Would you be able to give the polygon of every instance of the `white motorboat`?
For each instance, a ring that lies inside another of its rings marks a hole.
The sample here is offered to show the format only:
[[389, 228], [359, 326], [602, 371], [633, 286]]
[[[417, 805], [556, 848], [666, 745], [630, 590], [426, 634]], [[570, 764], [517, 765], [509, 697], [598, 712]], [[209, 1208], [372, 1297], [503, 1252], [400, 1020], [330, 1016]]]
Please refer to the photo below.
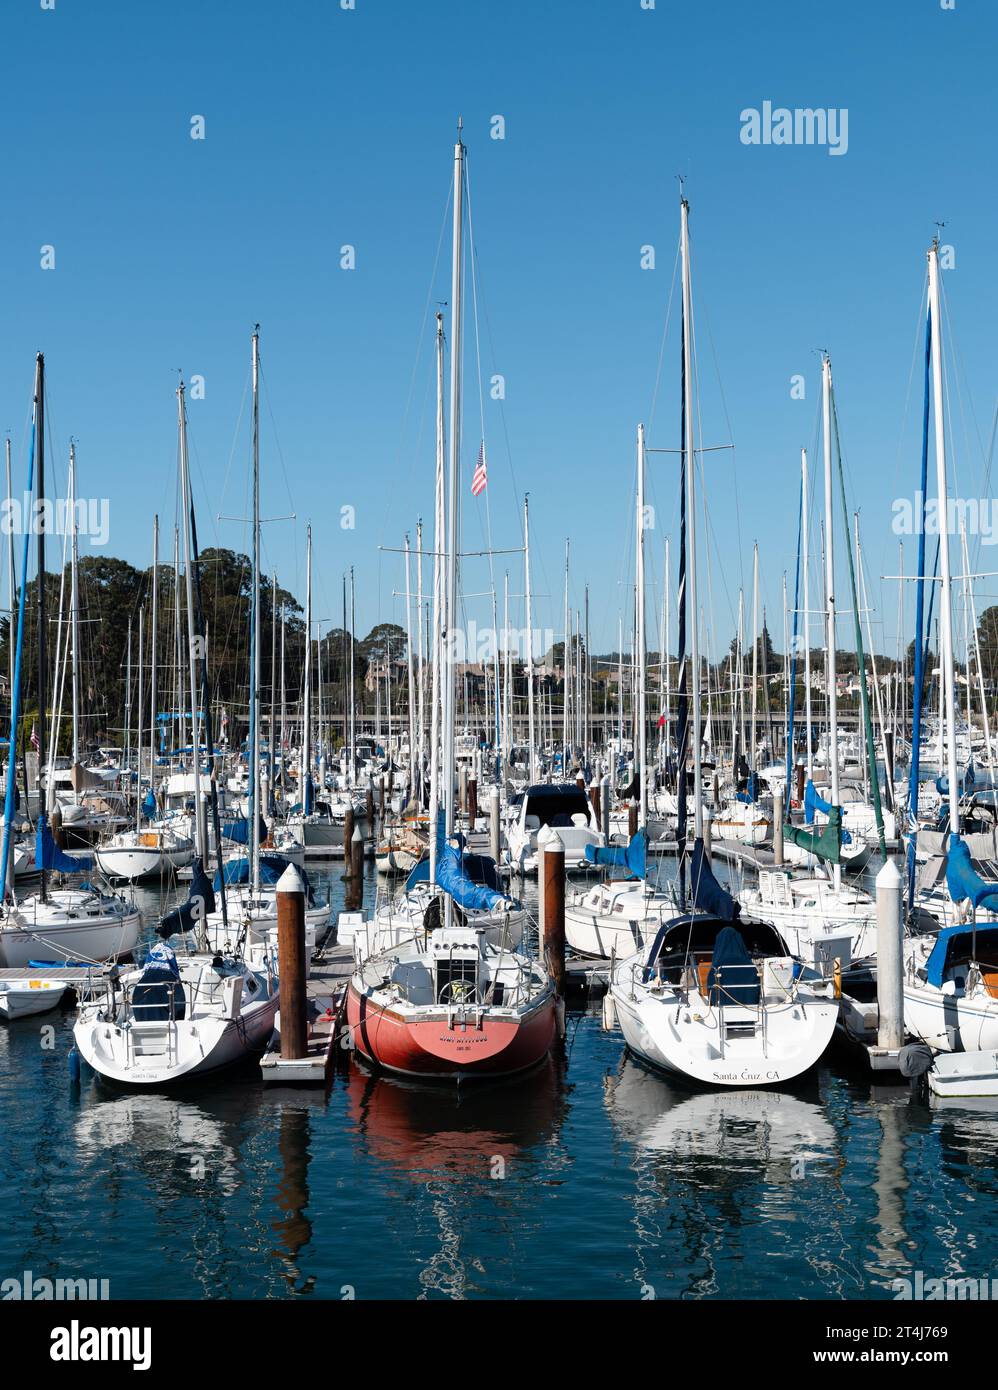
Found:
[[641, 879], [612, 879], [571, 895], [565, 905], [565, 939], [577, 954], [597, 959], [626, 958], [650, 946], [663, 922], [675, 917], [677, 909], [674, 896]]
[[761, 802], [752, 802], [733, 799], [722, 809], [713, 820], [713, 834], [720, 839], [755, 846], [763, 845], [772, 832], [772, 814], [766, 810]]
[[586, 846], [601, 847], [604, 842], [589, 798], [584, 789], [575, 784], [537, 784], [528, 787], [514, 808], [514, 818], [507, 828], [509, 861], [521, 874], [537, 874], [539, 833], [544, 829], [556, 829], [564, 847], [566, 871], [577, 870], [586, 866]]
[[271, 963], [256, 969], [242, 959], [201, 953], [177, 956], [169, 946], [157, 944], [141, 967], [122, 974], [115, 967], [81, 999], [73, 1036], [81, 1057], [100, 1075], [117, 1082], [136, 1086], [157, 1087], [214, 1071], [262, 1050], [271, 1036], [279, 1001], [277, 982]]

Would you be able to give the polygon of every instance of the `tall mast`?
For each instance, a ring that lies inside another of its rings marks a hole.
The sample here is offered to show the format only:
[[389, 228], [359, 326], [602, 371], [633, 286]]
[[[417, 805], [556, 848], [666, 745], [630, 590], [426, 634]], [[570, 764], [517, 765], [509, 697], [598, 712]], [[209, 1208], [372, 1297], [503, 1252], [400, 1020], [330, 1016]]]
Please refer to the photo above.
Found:
[[355, 641], [356, 627], [355, 604], [355, 585], [354, 566], [350, 570], [350, 786], [354, 785], [356, 773], [356, 702], [355, 679]]
[[933, 407], [939, 526], [939, 563], [941, 583], [940, 602], [940, 661], [942, 669], [947, 731], [947, 749], [949, 812], [950, 834], [959, 834], [959, 803], [960, 791], [957, 772], [955, 678], [951, 597], [951, 579], [947, 517], [947, 472], [945, 446], [945, 424], [942, 379], [941, 317], [938, 272], [938, 242], [934, 241], [928, 252], [929, 290], [929, 307], [931, 319]]
[[204, 806], [201, 793], [201, 774], [196, 661], [197, 648], [193, 585], [191, 527], [192, 497], [188, 455], [184, 384], [182, 379], [177, 390], [180, 449], [181, 487], [183, 513], [183, 540], [188, 633], [188, 666], [194, 782], [195, 820], [197, 853], [203, 860], [207, 859], [207, 839]]
[[689, 609], [692, 616], [690, 647], [693, 691], [694, 837], [701, 840], [703, 834], [701, 713], [699, 696], [700, 670], [696, 551], [696, 460], [694, 442], [693, 410], [692, 317], [688, 220], [689, 204], [684, 197], [681, 201], [681, 232], [685, 432], [684, 449], [687, 465], [688, 563]]
[[[834, 524], [832, 492], [831, 428], [830, 419], [831, 369], [829, 356], [822, 356], [822, 402], [826, 539], [825, 554], [827, 689], [829, 732], [829, 759], [831, 774], [831, 805], [839, 805], [838, 733], [837, 710], [835, 631], [834, 565]], [[841, 887], [841, 864], [833, 865], [835, 890]]]
[[[37, 431], [36, 445], [38, 477], [37, 500], [38, 534], [37, 538], [38, 636], [38, 661], [37, 665], [39, 713], [38, 724], [38, 787], [39, 819], [45, 819], [47, 812], [47, 788], [42, 777], [42, 770], [45, 765], [45, 749], [47, 706], [47, 637], [45, 591], [45, 536], [44, 419], [44, 356], [40, 352], [36, 358], [36, 373], [35, 396]], [[42, 869], [39, 899], [47, 901], [47, 872]]]
[[532, 613], [530, 565], [529, 518], [529, 494], [524, 495], [524, 529], [525, 547], [524, 551], [526, 608], [526, 673], [528, 708], [528, 751], [529, 781], [533, 781], [536, 775], [534, 694], [533, 681], [533, 652]]
[[[278, 590], [276, 573], [272, 576], [271, 591], [271, 641], [269, 697], [268, 752], [268, 797], [271, 802], [274, 796], [275, 761], [275, 718], [277, 706], [277, 604]], [[265, 809], [265, 814], [270, 811], [270, 804]]]
[[[9, 612], [8, 644], [9, 652], [9, 675], [11, 698], [13, 699], [16, 633], [15, 608], [17, 601], [14, 549], [14, 530], [12, 526], [8, 532], [8, 578]], [[5, 443], [6, 480], [6, 493], [9, 510], [11, 506], [12, 492], [11, 442], [8, 434]], [[14, 751], [10, 749], [10, 765], [14, 763]]]
[[140, 830], [142, 810], [141, 777], [141, 763], [143, 748], [143, 732], [142, 728], [143, 710], [143, 669], [144, 647], [144, 606], [140, 606], [138, 617], [138, 683], [137, 706], [137, 772], [136, 795], [136, 830]]
[[303, 815], [311, 814], [312, 808], [311, 765], [311, 645], [312, 612], [312, 531], [309, 523], [306, 533], [306, 594], [304, 676], [302, 717], [301, 796]]
[[249, 812], [250, 816], [251, 881], [254, 894], [259, 888], [260, 835], [259, 830], [259, 771], [260, 759], [259, 712], [261, 668], [260, 591], [260, 509], [259, 486], [259, 325], [252, 335], [253, 454], [252, 575], [252, 602], [250, 722]]
[[[808, 508], [808, 470], [806, 450], [801, 449], [802, 495], [802, 552], [803, 574], [803, 629], [805, 665], [805, 681], [806, 763], [808, 780], [812, 775], [812, 741], [811, 734], [812, 716], [809, 621], [810, 617], [809, 596]], [[791, 793], [788, 787], [788, 798]]]
[[414, 682], [411, 606], [412, 591], [411, 584], [411, 562], [409, 536], [406, 532], [405, 541], [406, 622], [407, 651], [409, 768], [409, 798], [413, 794], [415, 779], [415, 763]]
[[563, 774], [567, 779], [569, 752], [569, 690], [570, 686], [569, 669], [570, 640], [569, 623], [569, 586], [570, 540], [566, 538], [565, 549], [564, 595], [564, 616], [563, 631], [564, 635], [563, 652], [563, 701], [562, 768]]
[[645, 505], [645, 437], [643, 424], [639, 424], [637, 436], [636, 564], [637, 672], [637, 714], [638, 728], [637, 751], [638, 773], [640, 781], [638, 825], [643, 831], [647, 824], [647, 788], [646, 765], [647, 726], [646, 709], [646, 635], [644, 511]]
[[[444, 727], [442, 745], [445, 818], [446, 834], [451, 835], [455, 829], [454, 740], [456, 692], [454, 686], [453, 656], [456, 649], [452, 636], [456, 629], [458, 601], [458, 555], [460, 528], [460, 489], [462, 318], [464, 149], [461, 137], [462, 123], [459, 118], [457, 142], [454, 147], [451, 305], [452, 309], [452, 333], [450, 366], [449, 433], [447, 571], [445, 601], [445, 639], [446, 677], [443, 692]], [[448, 923], [451, 902], [447, 897]]]
[[756, 772], [757, 752], [757, 699], [758, 653], [760, 637], [758, 622], [758, 602], [759, 596], [758, 573], [758, 544], [755, 542], [753, 552], [753, 606], [752, 629], [753, 634], [750, 730], [751, 747], [749, 751], [751, 769]]
[[[416, 616], [417, 638], [418, 712], [418, 764], [421, 784], [423, 779], [425, 750], [425, 676], [424, 672], [425, 662], [423, 639], [423, 555], [422, 519], [418, 518], [416, 530], [416, 566], [417, 600]], [[410, 789], [410, 797], [414, 794], [415, 789], [413, 785]]]
[[79, 625], [78, 602], [78, 532], [76, 518], [76, 479], [75, 444], [70, 440], [69, 480], [69, 491], [71, 526], [71, 556], [70, 631], [72, 666], [72, 761], [75, 766], [79, 761]]
[[158, 696], [157, 659], [158, 619], [158, 571], [159, 525], [158, 514], [154, 514], [151, 589], [151, 635], [150, 648], [151, 688], [150, 721], [150, 787], [154, 791], [154, 772], [156, 760], [157, 706]]
[[436, 884], [437, 825], [441, 803], [440, 760], [440, 711], [442, 651], [441, 635], [446, 620], [444, 610], [443, 554], [445, 547], [445, 491], [444, 487], [445, 435], [444, 410], [444, 355], [443, 314], [436, 313], [436, 408], [432, 635], [430, 654], [432, 665], [431, 684], [430, 779], [430, 884]]

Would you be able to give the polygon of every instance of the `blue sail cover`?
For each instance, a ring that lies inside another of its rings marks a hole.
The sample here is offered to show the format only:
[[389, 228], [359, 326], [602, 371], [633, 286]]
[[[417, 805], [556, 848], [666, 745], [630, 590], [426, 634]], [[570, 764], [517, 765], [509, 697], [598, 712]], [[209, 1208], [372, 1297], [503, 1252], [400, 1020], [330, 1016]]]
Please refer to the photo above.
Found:
[[950, 839], [946, 871], [946, 883], [952, 900], [957, 903], [970, 899], [974, 909], [983, 906], [990, 911], [998, 911], [998, 884], [988, 882], [980, 878], [973, 866], [969, 848], [955, 833]]
[[[813, 826], [816, 811], [828, 816], [832, 809], [832, 805], [823, 799], [817, 791], [812, 781], [808, 779], [805, 790], [804, 810], [806, 826]], [[841, 832], [841, 844], [848, 844], [852, 842], [851, 835], [843, 826]]]
[[475, 910], [490, 910], [507, 902], [506, 896], [484, 884], [476, 884], [465, 872], [459, 852], [455, 846], [445, 843], [437, 854], [436, 875], [438, 885], [454, 899], [461, 908]]
[[[241, 817], [234, 820], [222, 822], [220, 828], [222, 838], [236, 844], [248, 845], [250, 830], [248, 819]], [[260, 822], [260, 838], [265, 839], [267, 835], [267, 828], [262, 816]]]
[[[498, 890], [494, 862], [484, 856], [465, 856], [459, 848], [448, 843], [444, 836], [444, 812], [438, 812], [436, 843], [436, 883], [464, 909], [489, 911], [499, 905], [511, 901], [506, 894]], [[417, 883], [429, 881], [430, 865], [429, 856], [425, 856], [412, 869], [406, 881], [404, 892], [408, 893]]]
[[702, 838], [694, 840], [691, 869], [691, 883], [694, 909], [714, 916], [728, 922], [736, 921], [740, 912], [740, 906], [718, 882], [707, 859]]
[[67, 855], [56, 845], [45, 817], [41, 816], [38, 821], [36, 831], [35, 868], [41, 870], [55, 870], [66, 873], [71, 873], [90, 870], [93, 866], [93, 858], [89, 856], [72, 857]]
[[626, 847], [612, 846], [604, 848], [588, 844], [584, 847], [587, 862], [608, 867], [622, 867], [628, 869], [628, 877], [636, 879], [644, 879], [646, 870], [647, 836], [644, 831], [638, 831]]
[[216, 903], [213, 888], [205, 873], [201, 859], [195, 858], [192, 868], [192, 879], [187, 900], [166, 914], [156, 929], [156, 933], [165, 940], [174, 935], [186, 933], [194, 929], [199, 915], [215, 912]]
[[148, 820], [157, 814], [157, 804], [155, 795], [151, 789], [146, 793], [142, 806], [142, 813]]
[[825, 801], [817, 791], [812, 781], [809, 778], [806, 784], [804, 805], [805, 813], [805, 821], [809, 824], [813, 823], [815, 811], [828, 815], [831, 810], [831, 803]]

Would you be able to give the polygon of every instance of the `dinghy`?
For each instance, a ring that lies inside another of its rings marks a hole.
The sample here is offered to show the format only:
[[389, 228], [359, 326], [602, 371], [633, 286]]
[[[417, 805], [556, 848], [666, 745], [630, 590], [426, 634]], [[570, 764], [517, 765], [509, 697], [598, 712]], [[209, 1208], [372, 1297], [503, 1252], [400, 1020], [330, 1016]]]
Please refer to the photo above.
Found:
[[66, 983], [41, 976], [0, 981], [0, 1015], [9, 1020], [45, 1012], [57, 1007], [69, 987]]

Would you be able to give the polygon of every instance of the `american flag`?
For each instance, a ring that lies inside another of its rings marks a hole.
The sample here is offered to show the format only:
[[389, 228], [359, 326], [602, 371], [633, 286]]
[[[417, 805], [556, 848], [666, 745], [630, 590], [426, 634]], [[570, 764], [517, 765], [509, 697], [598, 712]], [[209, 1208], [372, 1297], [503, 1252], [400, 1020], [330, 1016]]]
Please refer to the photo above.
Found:
[[30, 739], [31, 745], [36, 751], [40, 749], [40, 742], [36, 725], [33, 723]]
[[481, 444], [471, 487], [472, 496], [477, 496], [485, 489], [487, 482], [487, 472], [484, 439]]

